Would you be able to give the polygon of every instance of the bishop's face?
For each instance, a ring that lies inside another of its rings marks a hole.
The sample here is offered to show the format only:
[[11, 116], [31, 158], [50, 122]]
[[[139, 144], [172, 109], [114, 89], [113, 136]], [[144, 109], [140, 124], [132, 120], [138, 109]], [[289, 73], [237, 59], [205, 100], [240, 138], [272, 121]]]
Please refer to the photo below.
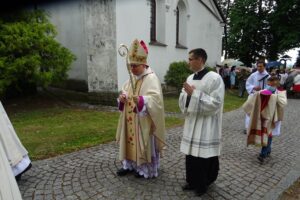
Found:
[[142, 74], [145, 70], [146, 66], [142, 64], [131, 64], [130, 67], [131, 67], [131, 71], [134, 75], [138, 76]]

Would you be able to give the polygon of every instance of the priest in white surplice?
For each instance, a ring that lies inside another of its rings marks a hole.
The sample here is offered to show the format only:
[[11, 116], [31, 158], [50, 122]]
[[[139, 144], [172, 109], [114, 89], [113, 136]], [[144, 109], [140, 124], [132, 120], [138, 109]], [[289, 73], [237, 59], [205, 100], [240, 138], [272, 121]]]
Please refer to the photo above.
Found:
[[1, 102], [0, 103], [0, 144], [5, 152], [6, 158], [10, 164], [13, 175], [15, 176], [17, 181], [21, 180], [21, 175], [31, 168], [32, 165], [27, 151], [20, 141], [10, 120]]
[[265, 69], [265, 62], [263, 61], [258, 61], [257, 64], [257, 71], [251, 74], [248, 78], [246, 82], [246, 89], [248, 93], [249, 94], [253, 94], [254, 92], [259, 91], [266, 88], [267, 84], [267, 80], [269, 76], [268, 72]]
[[220, 155], [221, 145], [222, 111], [223, 113], [224, 92], [225, 90], [223, 81], [220, 75], [204, 67], [207, 57], [205, 50], [199, 48], [189, 51], [189, 65], [191, 70], [196, 73], [189, 76], [183, 85], [183, 89], [179, 98], [179, 106], [181, 110], [185, 115], [185, 119], [184, 130], [180, 148], [180, 151], [186, 155], [186, 180], [187, 184], [183, 186], [183, 190], [194, 190], [199, 197], [206, 192], [209, 185], [217, 179], [219, 167], [219, 163], [218, 156]]
[[0, 175], [1, 179], [0, 184], [0, 199], [7, 200], [20, 200], [22, 199], [18, 186], [14, 177], [10, 166], [4, 149], [2, 145], [0, 145]]
[[[264, 61], [259, 60], [257, 63], [257, 71], [251, 74], [246, 81], [246, 89], [249, 95], [251, 95], [255, 93], [257, 91], [259, 91], [266, 88], [267, 84], [267, 79], [268, 79], [270, 75], [268, 73], [265, 69], [265, 65], [266, 65]], [[246, 135], [246, 131], [249, 125], [250, 120], [250, 116], [246, 114], [245, 119], [245, 128], [244, 132]]]

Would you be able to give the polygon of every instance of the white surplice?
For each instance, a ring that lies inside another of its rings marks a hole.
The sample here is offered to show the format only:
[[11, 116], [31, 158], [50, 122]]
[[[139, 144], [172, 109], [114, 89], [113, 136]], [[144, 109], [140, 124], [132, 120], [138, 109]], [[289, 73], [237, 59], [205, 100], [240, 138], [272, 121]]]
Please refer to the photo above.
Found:
[[224, 94], [225, 92], [224, 83], [220, 75], [214, 72], [210, 71], [200, 80], [193, 80], [194, 73], [188, 77], [186, 82], [195, 87], [195, 89], [191, 97], [188, 107], [186, 109], [187, 94], [183, 89], [179, 98], [179, 106], [181, 110], [185, 115], [185, 119], [184, 130], [180, 148], [181, 152], [187, 155], [191, 155], [197, 157], [208, 158], [220, 155], [221, 147], [222, 111], [223, 113]]
[[19, 189], [14, 176], [12, 172], [11, 168], [9, 164], [4, 150], [2, 145], [0, 145], [0, 180], [0, 200], [20, 200], [22, 199], [21, 196]]
[[257, 86], [260, 86], [261, 90], [262, 89], [266, 88], [267, 84], [267, 80], [269, 76], [268, 72], [265, 70], [261, 73], [258, 71], [255, 72], [251, 74], [248, 78], [246, 82], [246, 89], [248, 93], [249, 94], [250, 94], [254, 93], [253, 88]]
[[1, 102], [0, 103], [0, 143], [5, 153], [7, 159], [12, 169], [11, 169], [14, 175], [15, 176], [16, 176], [25, 170], [29, 165], [31, 161], [30, 160], [28, 156], [28, 152], [22, 144], [17, 135], [13, 126], [10, 121], [4, 108]]

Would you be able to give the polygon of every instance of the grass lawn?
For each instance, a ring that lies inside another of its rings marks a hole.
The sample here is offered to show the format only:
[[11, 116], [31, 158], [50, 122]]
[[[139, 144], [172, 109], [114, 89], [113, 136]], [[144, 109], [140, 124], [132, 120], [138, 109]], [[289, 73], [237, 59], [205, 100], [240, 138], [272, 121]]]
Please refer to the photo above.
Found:
[[118, 121], [118, 113], [99, 112], [95, 111], [75, 109], [59, 108], [46, 108], [48, 109], [43, 109], [27, 112], [16, 113], [10, 116], [13, 124], [22, 142], [29, 152], [30, 156], [33, 160], [45, 158], [92, 146], [113, 140], [115, 134], [117, 119]]
[[[49, 102], [43, 103], [44, 106], [40, 106], [32, 100], [25, 103], [12, 111], [9, 112], [9, 116], [20, 139], [28, 151], [31, 159], [35, 160], [42, 159], [78, 150], [114, 140], [119, 113], [115, 112], [102, 112], [94, 110], [81, 109], [77, 108], [67, 108], [55, 105], [47, 106]], [[228, 93], [227, 91], [225, 98], [224, 111], [226, 112], [240, 107], [246, 98], [241, 98], [237, 97], [236, 92]], [[165, 110], [168, 112], [179, 112], [178, 105], [178, 97], [165, 97]], [[183, 120], [175, 117], [166, 117], [166, 128], [178, 126], [183, 124]], [[29, 109], [22, 109], [30, 104]]]
[[[38, 109], [38, 110], [15, 113], [9, 116], [23, 144], [29, 152], [31, 158], [34, 160], [46, 158], [65, 153], [70, 152], [114, 140], [119, 113], [113, 112], [102, 112], [90, 110], [67, 108], [61, 108], [55, 107], [57, 108]], [[181, 125], [183, 120], [173, 117], [168, 117], [166, 120], [166, 127], [168, 128]]]
[[245, 93], [243, 98], [238, 97], [238, 91], [236, 90], [232, 90], [234, 91], [226, 91], [224, 101], [224, 110], [222, 111], [226, 112], [231, 111], [237, 109], [242, 106], [242, 105], [247, 99], [247, 95], [246, 97]]
[[164, 107], [166, 112], [170, 112], [179, 113], [180, 111], [180, 110], [178, 106], [178, 97], [164, 97]]
[[278, 199], [279, 200], [295, 200], [300, 199], [300, 178], [298, 178], [298, 180], [294, 182], [291, 186], [282, 193]]

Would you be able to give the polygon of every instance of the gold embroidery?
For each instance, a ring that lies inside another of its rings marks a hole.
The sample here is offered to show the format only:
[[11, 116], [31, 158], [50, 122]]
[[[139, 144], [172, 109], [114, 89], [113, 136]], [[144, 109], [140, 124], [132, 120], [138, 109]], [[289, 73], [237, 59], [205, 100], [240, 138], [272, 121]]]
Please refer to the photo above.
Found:
[[[139, 131], [140, 131], [138, 126], [137, 117], [136, 111], [133, 110], [136, 109], [136, 105], [133, 100], [132, 97], [133, 93], [131, 87], [128, 88], [130, 88], [128, 92], [129, 99], [125, 105], [126, 121], [126, 143], [128, 144], [126, 147], [126, 159], [136, 161], [142, 157], [140, 154], [141, 150], [140, 151], [139, 140]], [[137, 81], [136, 80], [135, 87], [136, 87], [135, 91], [136, 91], [135, 95], [138, 95], [143, 81], [141, 79]]]

